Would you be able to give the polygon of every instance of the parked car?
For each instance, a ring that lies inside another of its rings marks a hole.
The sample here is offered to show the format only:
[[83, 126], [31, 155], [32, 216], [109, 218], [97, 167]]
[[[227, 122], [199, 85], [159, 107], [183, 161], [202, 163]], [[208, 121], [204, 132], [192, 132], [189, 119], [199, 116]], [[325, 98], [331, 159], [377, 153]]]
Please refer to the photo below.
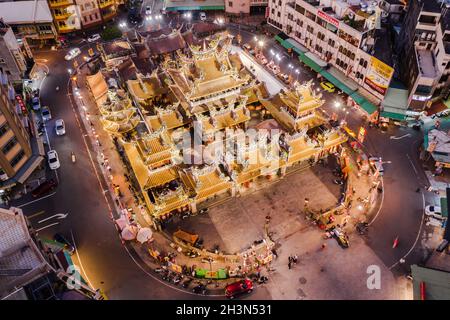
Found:
[[65, 124], [63, 119], [57, 119], [55, 122], [55, 130], [57, 135], [64, 135], [66, 133], [65, 128]]
[[440, 206], [429, 205], [425, 207], [425, 215], [430, 216], [437, 219], [443, 219], [441, 208]]
[[446, 117], [450, 115], [450, 109], [446, 109], [433, 115], [430, 117], [433, 119], [437, 117], [438, 118], [442, 118]]
[[47, 152], [48, 162], [50, 169], [55, 170], [59, 168], [60, 166], [60, 164], [57, 152], [55, 151], [57, 150], [51, 150]]
[[152, 13], [152, 11], [151, 6], [146, 6], [145, 13], [145, 15], [151, 15]]
[[34, 96], [32, 99], [32, 109], [35, 111], [39, 111], [40, 109], [40, 100], [38, 96]]
[[235, 296], [245, 293], [251, 293], [253, 290], [253, 285], [252, 281], [248, 279], [244, 279], [233, 283], [226, 286], [225, 291], [225, 293], [226, 297], [231, 299], [235, 298]]
[[87, 41], [91, 43], [94, 42], [95, 42], [101, 39], [101, 38], [100, 34], [94, 34], [90, 36], [87, 39]]
[[43, 106], [41, 112], [43, 121], [45, 122], [51, 120], [52, 118], [50, 110], [48, 106]]
[[53, 179], [51, 179], [44, 182], [34, 189], [31, 194], [33, 198], [39, 197], [51, 191], [56, 188], [57, 184], [55, 180]]
[[200, 12], [199, 17], [201, 21], [206, 21], [206, 13], [204, 12]]
[[70, 60], [74, 59], [76, 57], [80, 54], [81, 54], [81, 50], [78, 48], [74, 48], [70, 50], [65, 57], [65, 60], [69, 61]]
[[53, 237], [54, 240], [62, 244], [64, 244], [65, 249], [69, 252], [70, 255], [73, 255], [75, 252], [75, 248], [73, 244], [66, 239], [62, 234], [58, 233], [56, 233]]
[[335, 92], [335, 87], [332, 83], [328, 82], [324, 82], [326, 81], [322, 82], [321, 81], [320, 85], [323, 89], [331, 93]]

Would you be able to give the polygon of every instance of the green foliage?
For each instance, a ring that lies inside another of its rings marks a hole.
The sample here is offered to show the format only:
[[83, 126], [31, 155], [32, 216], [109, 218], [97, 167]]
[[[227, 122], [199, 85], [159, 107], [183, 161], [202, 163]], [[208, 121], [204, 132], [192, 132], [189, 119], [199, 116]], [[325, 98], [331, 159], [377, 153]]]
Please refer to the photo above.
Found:
[[120, 29], [116, 26], [108, 26], [101, 34], [101, 36], [104, 41], [109, 41], [118, 38], [122, 36], [122, 33]]

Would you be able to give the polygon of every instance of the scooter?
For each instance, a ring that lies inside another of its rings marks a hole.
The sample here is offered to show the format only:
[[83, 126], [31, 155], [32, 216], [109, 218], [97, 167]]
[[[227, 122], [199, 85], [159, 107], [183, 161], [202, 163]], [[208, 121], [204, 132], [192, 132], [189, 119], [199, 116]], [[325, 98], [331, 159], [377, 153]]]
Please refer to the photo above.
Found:
[[192, 278], [189, 278], [183, 282], [182, 285], [183, 288], [187, 288], [193, 280]]
[[258, 284], [264, 284], [268, 281], [268, 277], [264, 276], [262, 276], [257, 280]]
[[71, 157], [72, 163], [75, 163], [76, 162], [76, 158], [74, 152], [71, 152]]
[[343, 185], [344, 184], [343, 180], [334, 179], [333, 182], [335, 184], [339, 185]]

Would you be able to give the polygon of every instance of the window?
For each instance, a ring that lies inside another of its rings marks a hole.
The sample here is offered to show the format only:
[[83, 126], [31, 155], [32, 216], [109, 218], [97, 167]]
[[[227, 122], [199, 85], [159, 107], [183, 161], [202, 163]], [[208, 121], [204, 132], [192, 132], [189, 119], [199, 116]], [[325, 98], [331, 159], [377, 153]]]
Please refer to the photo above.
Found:
[[297, 3], [295, 6], [295, 10], [301, 14], [304, 15], [305, 13], [305, 9], [299, 5]]
[[432, 24], [435, 25], [436, 23], [436, 16], [431, 16], [423, 14], [422, 14], [419, 19], [419, 22], [428, 24]]
[[2, 148], [2, 152], [6, 155], [10, 150], [14, 148], [14, 147], [17, 143], [17, 141], [16, 137], [12, 137]]
[[4, 123], [4, 124], [0, 126], [0, 137], [4, 135], [6, 133], [7, 133], [10, 128], [8, 124], [9, 123]]
[[277, 17], [281, 17], [281, 13], [279, 12], [277, 12]]
[[96, 11], [95, 15], [95, 19], [98, 20], [98, 13]]
[[11, 166], [14, 167], [20, 162], [25, 155], [25, 153], [22, 149], [10, 162]]
[[229, 7], [233, 7], [233, 2], [231, 1], [228, 2]]

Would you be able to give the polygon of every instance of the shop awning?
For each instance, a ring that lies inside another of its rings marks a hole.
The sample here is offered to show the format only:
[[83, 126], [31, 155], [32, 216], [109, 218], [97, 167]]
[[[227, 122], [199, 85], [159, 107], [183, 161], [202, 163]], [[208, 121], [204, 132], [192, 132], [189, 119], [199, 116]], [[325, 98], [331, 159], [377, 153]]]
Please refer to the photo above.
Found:
[[316, 72], [321, 73], [322, 69], [317, 63], [305, 54], [306, 53], [301, 52], [300, 54], [299, 52], [299, 60], [306, 64], [308, 66]]
[[328, 63], [321, 59], [317, 57], [317, 56], [310, 52], [306, 52], [305, 55], [315, 62], [318, 65], [323, 68], [329, 65], [328, 64]]
[[25, 168], [25, 172], [19, 172], [21, 171], [20, 169], [17, 175], [17, 182], [23, 184], [25, 181], [31, 174], [41, 163], [44, 159], [44, 157], [39, 155], [40, 156], [33, 156], [23, 168]]
[[308, 50], [302, 45], [293, 39], [291, 38], [288, 39], [284, 41], [288, 43], [293, 46], [292, 47], [295, 52], [299, 54], [304, 53], [306, 53]]
[[441, 212], [443, 217], [448, 217], [448, 213], [447, 198], [440, 198], [440, 202]]
[[352, 92], [354, 93], [350, 94], [351, 98], [362, 108], [368, 113], [370, 114], [374, 113], [377, 109], [377, 106], [376, 106], [369, 101], [358, 93], [356, 92]]
[[352, 95], [355, 91], [350, 88], [333, 75], [330, 73], [324, 70], [321, 70], [319, 73], [323, 76], [329, 81], [345, 93], [349, 95]]
[[390, 118], [390, 119], [402, 121], [406, 119], [406, 115], [398, 113], [392, 112], [383, 111], [382, 113], [381, 111], [381, 117]]

